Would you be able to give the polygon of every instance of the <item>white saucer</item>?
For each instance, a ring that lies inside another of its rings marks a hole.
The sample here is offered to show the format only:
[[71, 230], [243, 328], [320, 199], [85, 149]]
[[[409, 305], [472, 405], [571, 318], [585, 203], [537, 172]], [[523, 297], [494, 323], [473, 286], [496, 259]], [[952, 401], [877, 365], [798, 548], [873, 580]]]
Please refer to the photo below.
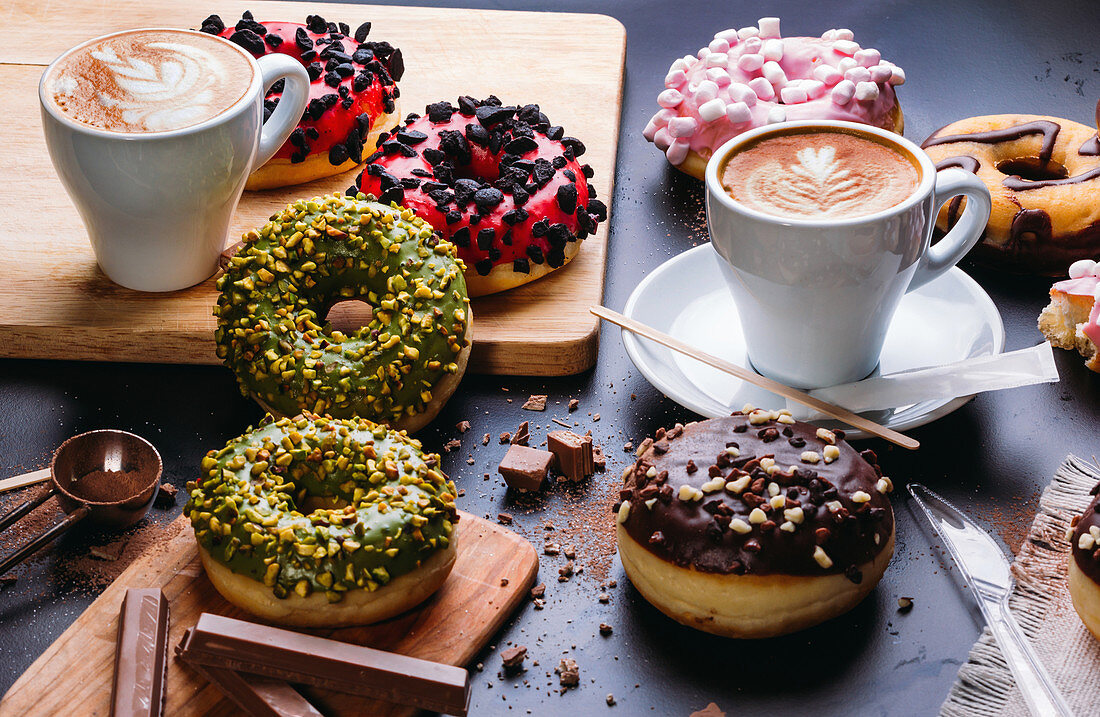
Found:
[[[935, 366], [974, 357], [1002, 353], [1006, 337], [1001, 316], [986, 291], [960, 269], [954, 267], [939, 278], [904, 296], [886, 337], [877, 374]], [[708, 243], [679, 254], [653, 271], [638, 285], [626, 303], [624, 314], [699, 348], [743, 366], [749, 366], [742, 329], [735, 305], [719, 270], [719, 258]], [[786, 399], [623, 330], [622, 337], [628, 355], [644, 376], [670, 399], [706, 417], [725, 416], [747, 404], [775, 409], [786, 405]], [[974, 396], [967, 396], [948, 400], [933, 400], [887, 410], [869, 411], [860, 415], [899, 431], [920, 426], [953, 412]], [[843, 426], [850, 439], [869, 437], [862, 432]]]

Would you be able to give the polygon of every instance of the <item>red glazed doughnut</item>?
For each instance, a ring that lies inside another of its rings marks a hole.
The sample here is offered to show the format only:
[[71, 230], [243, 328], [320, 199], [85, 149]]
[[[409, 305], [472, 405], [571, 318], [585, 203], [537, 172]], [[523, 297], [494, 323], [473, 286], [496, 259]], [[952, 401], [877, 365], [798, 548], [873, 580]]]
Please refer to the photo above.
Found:
[[460, 96], [457, 109], [445, 100], [428, 106], [424, 117], [412, 113], [393, 134], [380, 136], [379, 151], [367, 159], [367, 166], [349, 192], [361, 191], [409, 207], [458, 247], [459, 256], [466, 264], [466, 282], [470, 296], [486, 295], [524, 284], [560, 267], [572, 259], [583, 240], [606, 218], [606, 208], [587, 181], [592, 169], [575, 161], [586, 150], [579, 140], [565, 136], [561, 126], [552, 126], [537, 105], [505, 106], [494, 96], [482, 101]]
[[[249, 190], [267, 189], [299, 184], [353, 169], [362, 163], [362, 157], [375, 151], [379, 134], [390, 130], [398, 123], [397, 84], [405, 70], [401, 51], [384, 42], [367, 42], [370, 22], [362, 24], [353, 34], [348, 25], [328, 22], [318, 15], [307, 16], [305, 25], [287, 22], [257, 22], [247, 10], [234, 27], [226, 27], [218, 15], [212, 15], [202, 22], [201, 31], [227, 38], [257, 57], [270, 53], [286, 54], [302, 62], [312, 80], [309, 105], [298, 126], [272, 159], [251, 174], [246, 185]], [[264, 115], [265, 122], [281, 98], [282, 83], [276, 83], [266, 95]]]

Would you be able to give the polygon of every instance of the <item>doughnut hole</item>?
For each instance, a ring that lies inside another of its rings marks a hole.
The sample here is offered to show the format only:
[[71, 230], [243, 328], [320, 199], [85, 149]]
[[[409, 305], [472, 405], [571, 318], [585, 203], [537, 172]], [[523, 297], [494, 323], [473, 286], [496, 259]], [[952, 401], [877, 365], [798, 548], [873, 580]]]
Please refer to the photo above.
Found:
[[1029, 181], [1038, 181], [1063, 179], [1069, 176], [1065, 166], [1052, 158], [1044, 163], [1039, 156], [1023, 156], [1004, 159], [995, 162], [996, 169], [1007, 176], [1015, 175]]
[[327, 333], [336, 330], [348, 335], [352, 335], [361, 328], [370, 324], [373, 317], [373, 309], [367, 302], [357, 299], [349, 299], [336, 302], [325, 312], [324, 319], [327, 326]]

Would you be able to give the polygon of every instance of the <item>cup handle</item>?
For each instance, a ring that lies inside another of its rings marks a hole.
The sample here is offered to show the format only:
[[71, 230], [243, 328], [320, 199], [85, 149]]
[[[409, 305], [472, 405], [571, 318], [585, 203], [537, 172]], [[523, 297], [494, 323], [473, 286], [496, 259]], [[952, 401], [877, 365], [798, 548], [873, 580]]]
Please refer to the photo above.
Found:
[[980, 239], [989, 220], [991, 209], [991, 199], [987, 186], [975, 175], [956, 166], [937, 172], [932, 211], [929, 221], [934, 223], [942, 207], [948, 200], [960, 195], [965, 196], [967, 200], [965, 207], [955, 226], [933, 246], [925, 252], [906, 291], [912, 291], [937, 277], [958, 263], [963, 257]]
[[285, 88], [276, 108], [262, 128], [257, 152], [252, 168], [256, 169], [268, 161], [280, 148], [300, 121], [308, 103], [310, 82], [308, 74], [299, 61], [281, 53], [274, 53], [260, 57], [257, 61], [261, 72], [263, 88], [265, 94], [276, 81], [285, 80]]

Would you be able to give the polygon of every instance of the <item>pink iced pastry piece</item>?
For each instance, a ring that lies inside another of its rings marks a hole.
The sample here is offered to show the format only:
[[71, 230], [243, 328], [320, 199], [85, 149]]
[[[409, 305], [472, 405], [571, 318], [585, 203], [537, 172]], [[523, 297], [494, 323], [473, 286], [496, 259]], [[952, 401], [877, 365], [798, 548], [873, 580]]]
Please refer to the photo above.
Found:
[[1091, 297], [1094, 302], [1087, 322], [1078, 329], [1096, 345], [1100, 347], [1100, 303], [1100, 299], [1097, 295], [1100, 284], [1100, 264], [1088, 259], [1074, 262], [1069, 269], [1069, 279], [1055, 283], [1052, 291], [1059, 291], [1068, 295]]
[[700, 179], [707, 160], [719, 146], [742, 132], [774, 122], [818, 119], [851, 121], [901, 131], [901, 114], [893, 88], [906, 80], [903, 70], [882, 59], [878, 50], [861, 48], [847, 29], [828, 30], [819, 38], [779, 36], [779, 18], [761, 18], [759, 26], [718, 32], [712, 41], [695, 55], [674, 60], [665, 79], [665, 89], [657, 99], [661, 108], [649, 122], [642, 134], [664, 152], [671, 163]]

